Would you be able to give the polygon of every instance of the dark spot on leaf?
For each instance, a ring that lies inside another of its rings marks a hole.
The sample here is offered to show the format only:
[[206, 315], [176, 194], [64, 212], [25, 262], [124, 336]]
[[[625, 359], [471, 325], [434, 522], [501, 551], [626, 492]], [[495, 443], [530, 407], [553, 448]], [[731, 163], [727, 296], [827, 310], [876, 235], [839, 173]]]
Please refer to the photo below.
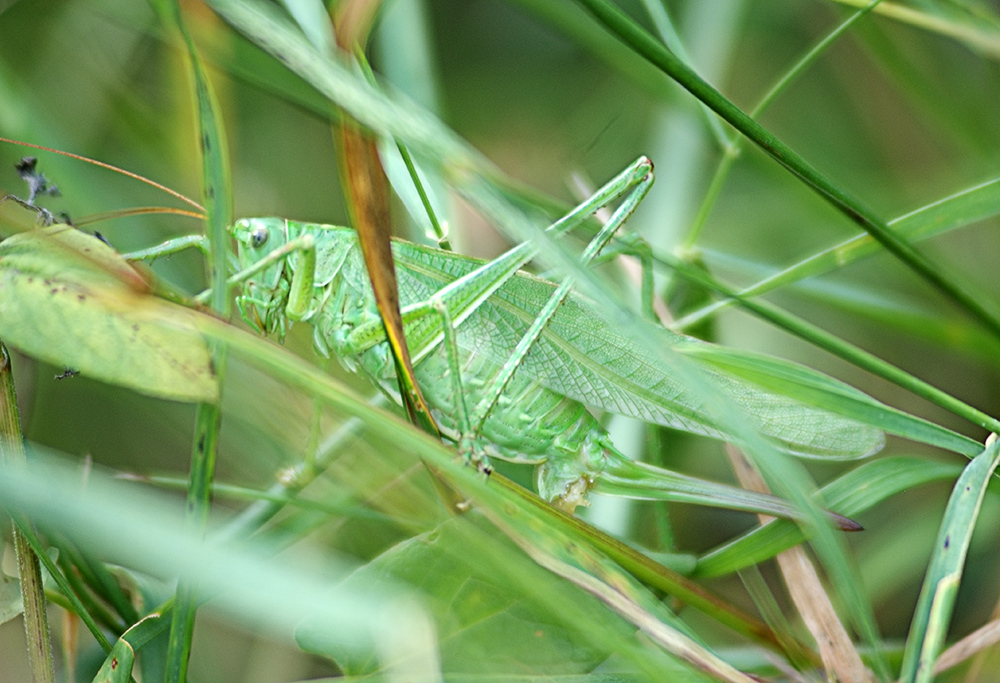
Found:
[[135, 332], [139, 332], [140, 328], [141, 327], [137, 324], [135, 322], [132, 326], [133, 331]]
[[205, 434], [201, 434], [198, 441], [198, 451], [200, 452], [204, 452], [205, 440]]
[[118, 668], [119, 664], [117, 657], [113, 657], [111, 661], [111, 668], [112, 670], [116, 670]]
[[948, 549], [950, 545], [950, 535], [946, 537], [944, 541], [944, 549]]
[[202, 145], [203, 150], [207, 153], [211, 150], [211, 140], [210, 136], [206, 134], [207, 135], [203, 136]]
[[213, 198], [213, 200], [215, 196], [214, 187], [210, 185], [207, 189], [207, 194], [209, 198]]

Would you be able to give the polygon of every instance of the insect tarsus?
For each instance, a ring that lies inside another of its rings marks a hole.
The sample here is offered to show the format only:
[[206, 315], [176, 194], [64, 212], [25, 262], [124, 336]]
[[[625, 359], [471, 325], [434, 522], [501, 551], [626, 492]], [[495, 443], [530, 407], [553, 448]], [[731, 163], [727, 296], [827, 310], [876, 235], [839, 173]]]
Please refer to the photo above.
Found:
[[[6, 201], [13, 201], [26, 209], [34, 211], [38, 215], [37, 222], [43, 226], [49, 226], [56, 222], [56, 217], [50, 210], [36, 205], [35, 200], [41, 195], [62, 196], [57, 186], [49, 182], [45, 175], [37, 170], [38, 159], [34, 157], [23, 157], [15, 166], [17, 173], [28, 184], [29, 194], [28, 199], [23, 199], [12, 194], [8, 194], [0, 199], [0, 204]], [[68, 224], [72, 224], [67, 214], [60, 214], [60, 218]]]

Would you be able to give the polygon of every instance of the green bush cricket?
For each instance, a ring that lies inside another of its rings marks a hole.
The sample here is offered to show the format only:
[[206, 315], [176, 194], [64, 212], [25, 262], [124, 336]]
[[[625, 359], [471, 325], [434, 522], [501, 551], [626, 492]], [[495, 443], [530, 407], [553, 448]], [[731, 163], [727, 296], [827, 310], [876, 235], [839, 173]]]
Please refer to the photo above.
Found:
[[[618, 452], [584, 404], [715, 437], [725, 436], [665, 369], [645, 363], [637, 346], [611, 332], [584, 298], [570, 293], [570, 281], [557, 285], [517, 270], [535, 255], [531, 245], [523, 244], [490, 263], [398, 240], [394, 244], [406, 334], [419, 381], [438, 422], [469, 456], [483, 454], [536, 465], [539, 494], [570, 509], [584, 502], [587, 490], [643, 498], [677, 500], [759, 511], [765, 507], [785, 517], [792, 512], [776, 500], [635, 462]], [[236, 304], [244, 318], [261, 331], [283, 338], [293, 320], [311, 323], [316, 350], [370, 376], [382, 390], [398, 399], [395, 371], [353, 229], [300, 223], [278, 218], [241, 219], [234, 225], [240, 271], [230, 281], [243, 287]], [[881, 431], [749, 384], [713, 369], [711, 373], [729, 397], [757, 417], [761, 428], [790, 451], [812, 457], [859, 458], [879, 450], [883, 439]], [[652, 180], [651, 163], [642, 158], [551, 228], [558, 234], [570, 229], [619, 196], [628, 195], [584, 258], [591, 259], [637, 206]], [[183, 239], [129, 256], [151, 259], [191, 245]], [[664, 331], [664, 342], [678, 347], [707, 345]], [[628, 374], [627, 364], [643, 366], [647, 381]], [[617, 367], [607, 356], [620, 356]]]
[[[723, 439], [725, 435], [667, 370], [644, 360], [640, 349], [608, 328], [584, 298], [572, 293], [570, 279], [558, 285], [519, 271], [535, 254], [531, 244], [522, 244], [494, 261], [486, 262], [397, 240], [394, 244], [407, 337], [420, 382], [436, 418], [467, 456], [484, 464], [486, 455], [536, 465], [539, 495], [570, 510], [585, 502], [588, 491], [642, 498], [684, 501], [794, 517], [796, 512], [781, 500], [631, 461], [616, 449], [584, 404]], [[395, 372], [353, 229], [259, 218], [239, 220], [231, 229], [238, 245], [238, 269], [230, 281], [243, 287], [236, 300], [243, 318], [260, 330], [283, 337], [292, 320], [311, 323], [317, 350], [369, 375], [383, 390], [397, 398]], [[705, 365], [724, 393], [756, 418], [761, 429], [789, 451], [813, 457], [860, 458], [879, 450], [884, 438], [879, 430], [753, 385]], [[552, 227], [556, 235], [576, 227], [596, 210], [624, 195], [622, 204], [583, 257], [585, 262], [593, 258], [638, 205], [652, 181], [651, 163], [642, 158]], [[204, 388], [187, 397], [175, 389], [151, 391], [110, 372], [111, 361], [81, 362], [78, 340], [47, 343], [43, 334], [17, 344], [35, 355], [55, 362], [73, 352], [66, 364], [99, 378], [178, 400], [211, 397]], [[152, 259], [202, 242], [188, 236], [129, 257]], [[708, 348], [706, 344], [664, 331], [664, 342], [676, 348]], [[22, 271], [8, 253], [0, 254], [0, 271], [8, 274]], [[91, 264], [95, 271], [117, 271], [125, 262]], [[51, 252], [43, 240], [33, 244], [43, 262]], [[193, 344], [202, 365], [209, 371], [202, 344]], [[54, 307], [78, 315], [77, 301]], [[64, 226], [60, 231], [93, 240]]]

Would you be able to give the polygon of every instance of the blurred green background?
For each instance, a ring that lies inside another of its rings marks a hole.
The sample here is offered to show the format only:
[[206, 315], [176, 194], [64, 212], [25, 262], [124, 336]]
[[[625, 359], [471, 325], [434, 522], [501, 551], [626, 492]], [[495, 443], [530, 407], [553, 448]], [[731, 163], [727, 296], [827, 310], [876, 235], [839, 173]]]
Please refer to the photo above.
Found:
[[[389, 0], [375, 30], [371, 60], [376, 71], [431, 109], [513, 178], [569, 204], [576, 199], [569, 182], [575, 174], [597, 186], [643, 153], [656, 163], [657, 182], [631, 225], [664, 250], [676, 246], [690, 228], [720, 157], [720, 141], [693, 99], [588, 22], [574, 3], [551, 0]], [[996, 176], [1000, 151], [998, 45], [872, 15], [832, 46], [760, 119], [767, 128], [885, 218], [894, 218]], [[184, 59], [146, 4], [129, 0], [0, 0], [0, 135], [104, 160], [199, 199], [200, 173]], [[347, 222], [325, 99], [263, 57], [197, 2], [183, 2], [185, 18], [209, 65], [229, 136], [236, 216], [273, 215], [341, 225]], [[987, 412], [998, 414], [998, 344], [975, 330], [894, 259], [881, 254], [774, 300]], [[60, 370], [15, 358], [25, 430], [30, 439], [123, 471], [186, 473], [194, 408], [153, 400], [83, 379], [51, 380]], [[712, 208], [697, 244], [713, 271], [744, 285], [856, 234], [856, 228], [760, 151], [746, 148]], [[752, 108], [775, 80], [847, 15], [842, 4], [817, 0], [695, 0], [664, 3], [699, 73], [745, 110]], [[943, 484], [892, 500], [860, 520], [870, 529], [853, 539], [885, 635], [904, 636], [948, 488]], [[219, 479], [263, 486], [308, 435], [311, 404], [250, 367], [235, 365], [227, 387]], [[63, 196], [43, 203], [74, 218], [125, 208], [179, 203], [134, 180], [60, 156], [0, 143], [0, 193], [25, 194], [13, 167], [20, 157], [33, 154]], [[947, 414], [739, 313], [727, 309], [717, 320], [717, 342], [788, 357], [829, 372], [889, 403], [981, 439], [985, 435]], [[997, 218], [991, 218], [924, 245], [926, 251], [994, 297], [1000, 293]], [[961, 635], [987, 618], [998, 589], [995, 570], [999, 507], [995, 495], [988, 497], [953, 629]], [[142, 216], [106, 221], [95, 227], [121, 252], [201, 229], [198, 221], [172, 216]], [[744, 517], [676, 510], [679, 545], [695, 551], [706, 549], [745, 526]], [[484, 257], [499, 254], [504, 242], [466, 207], [452, 200], [448, 220], [460, 250]], [[192, 253], [156, 263], [156, 272], [177, 288], [194, 294], [204, 286], [203, 263]], [[0, 626], [0, 683], [19, 681], [21, 624]], [[684, 471], [725, 479], [727, 467], [712, 444], [684, 449]], [[263, 681], [273, 675], [252, 662], [270, 660], [255, 649], [247, 667], [201, 672], [202, 680]], [[968, 24], [995, 38], [995, 6], [962, 2], [975, 10]], [[246, 659], [246, 641], [219, 631], [219, 652]], [[1, 209], [6, 230], [28, 227], [31, 219], [9, 204]], [[620, 3], [651, 29], [657, 28], [643, 2]], [[300, 328], [287, 344], [311, 356], [308, 330]], [[936, 340], [921, 315], [935, 319], [949, 336]], [[398, 233], [409, 234], [404, 212], [397, 201]], [[930, 16], [951, 17], [938, 3], [926, 2]], [[828, 479], [837, 469], [816, 466], [817, 478]], [[913, 452], [909, 444], [890, 443], [891, 452]], [[739, 590], [735, 579], [714, 587]]]

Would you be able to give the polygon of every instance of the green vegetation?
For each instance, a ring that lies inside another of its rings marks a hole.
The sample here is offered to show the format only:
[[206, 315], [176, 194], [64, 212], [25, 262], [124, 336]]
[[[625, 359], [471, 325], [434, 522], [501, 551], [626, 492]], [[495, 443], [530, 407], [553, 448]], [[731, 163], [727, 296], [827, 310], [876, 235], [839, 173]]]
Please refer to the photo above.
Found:
[[[0, 8], [0, 136], [99, 159], [196, 199], [172, 196], [133, 177], [48, 151], [0, 142], [0, 192], [20, 198], [0, 205], [0, 338], [12, 351], [1, 402], [0, 503], [12, 521], [0, 581], [0, 681], [296, 681], [321, 677], [392, 681], [901, 680], [1000, 680], [997, 629], [995, 443], [1000, 311], [990, 228], [1000, 213], [998, 87], [1000, 16], [987, 3], [536, 0], [269, 2], [262, 0], [40, 2]], [[596, 188], [643, 156], [655, 163], [655, 184], [641, 159], [639, 176], [595, 195]], [[390, 407], [356, 366], [377, 376], [407, 407]], [[514, 371], [493, 411], [486, 411], [499, 368]], [[382, 230], [390, 224], [398, 242], [394, 276]], [[771, 511], [790, 518], [766, 521], [733, 509]], [[402, 315], [394, 314], [394, 277], [399, 276]]]

